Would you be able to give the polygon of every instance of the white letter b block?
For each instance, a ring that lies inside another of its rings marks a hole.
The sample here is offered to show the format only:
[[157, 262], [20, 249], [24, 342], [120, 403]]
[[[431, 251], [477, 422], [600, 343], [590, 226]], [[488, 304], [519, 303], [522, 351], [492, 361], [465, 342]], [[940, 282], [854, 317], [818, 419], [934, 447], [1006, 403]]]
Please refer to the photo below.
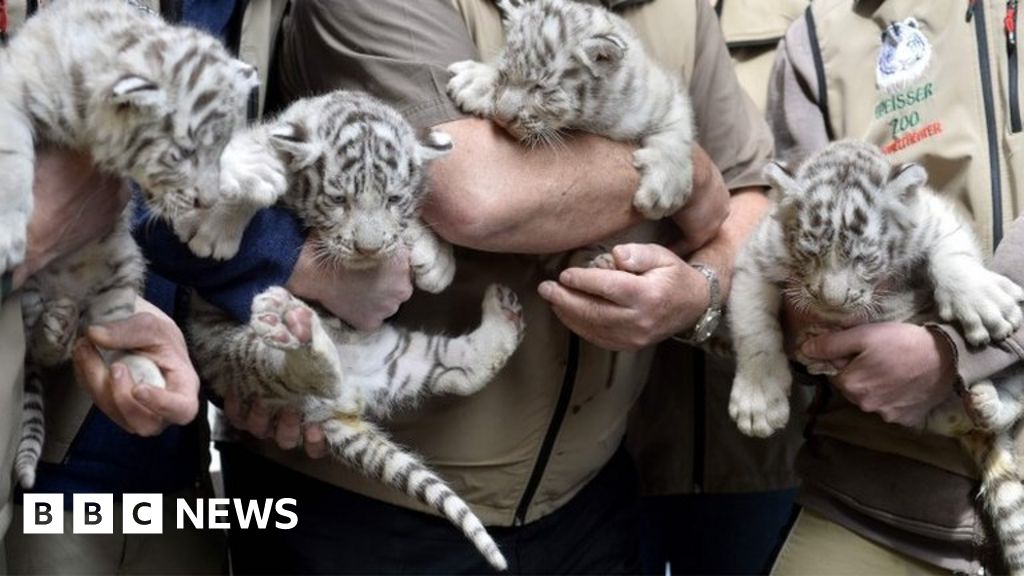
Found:
[[80, 534], [112, 534], [114, 525], [113, 517], [115, 512], [112, 494], [73, 494], [73, 533]]
[[23, 534], [64, 534], [64, 498], [62, 494], [53, 494], [25, 493], [23, 499]]

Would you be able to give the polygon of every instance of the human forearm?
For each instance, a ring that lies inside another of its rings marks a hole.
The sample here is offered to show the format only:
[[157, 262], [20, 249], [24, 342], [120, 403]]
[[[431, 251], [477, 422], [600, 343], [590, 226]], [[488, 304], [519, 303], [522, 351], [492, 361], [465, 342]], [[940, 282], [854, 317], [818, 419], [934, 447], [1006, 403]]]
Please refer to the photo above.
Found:
[[769, 200], [760, 188], [747, 188], [735, 192], [730, 199], [729, 214], [713, 240], [686, 259], [690, 262], [699, 262], [710, 266], [717, 272], [723, 301], [727, 300], [730, 291], [733, 269], [739, 252], [762, 218], [768, 211], [770, 204]]
[[500, 128], [486, 120], [464, 119], [436, 127], [454, 136], [455, 148], [449, 157], [434, 164], [430, 173], [430, 195], [424, 207], [424, 218], [440, 235], [453, 243], [481, 250], [526, 253], [548, 253], [568, 250], [606, 238], [640, 221], [641, 217], [632, 209], [632, 199], [640, 180], [631, 163], [633, 146], [586, 134], [575, 135], [557, 150], [528, 149], [512, 139]]
[[42, 148], [37, 151], [34, 188], [35, 206], [28, 225], [25, 261], [13, 270], [13, 285], [16, 289], [28, 278], [52, 262], [76, 250], [107, 233], [118, 219], [130, 195], [127, 183], [122, 179], [106, 175], [94, 168], [92, 160], [89, 156], [54, 148]]

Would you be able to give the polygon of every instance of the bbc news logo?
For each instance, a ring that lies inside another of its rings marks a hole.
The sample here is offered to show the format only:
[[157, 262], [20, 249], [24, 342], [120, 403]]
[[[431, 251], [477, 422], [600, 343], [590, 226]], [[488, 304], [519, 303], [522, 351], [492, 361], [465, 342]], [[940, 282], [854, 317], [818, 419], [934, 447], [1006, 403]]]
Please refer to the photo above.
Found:
[[[277, 529], [288, 530], [297, 527], [298, 517], [294, 510], [297, 503], [293, 498], [250, 500], [220, 498], [198, 499], [193, 502], [180, 498], [175, 501], [175, 527], [179, 530], [188, 528], [203, 529], [232, 529], [231, 520], [234, 515], [235, 527], [242, 529], [266, 529], [272, 526]], [[162, 494], [122, 494], [121, 526], [123, 534], [162, 534], [164, 529], [164, 499]], [[73, 494], [72, 531], [77, 534], [113, 534], [116, 511], [113, 494]], [[23, 534], [64, 534], [64, 496], [60, 494], [24, 494]]]

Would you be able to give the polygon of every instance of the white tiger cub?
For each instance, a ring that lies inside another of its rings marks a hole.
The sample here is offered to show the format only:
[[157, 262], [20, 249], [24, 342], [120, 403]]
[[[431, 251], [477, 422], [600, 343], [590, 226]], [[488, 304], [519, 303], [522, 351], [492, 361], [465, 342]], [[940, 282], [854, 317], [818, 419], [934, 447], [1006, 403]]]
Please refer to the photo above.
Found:
[[503, 13], [506, 45], [493, 63], [465, 61], [452, 64], [448, 92], [463, 111], [496, 121], [515, 137], [530, 145], [560, 143], [564, 130], [580, 130], [622, 141], [639, 141], [642, 147], [634, 153], [634, 163], [641, 173], [641, 183], [632, 203], [646, 218], [659, 219], [674, 213], [687, 202], [692, 190], [691, 150], [695, 131], [689, 97], [676, 78], [647, 56], [637, 35], [624, 19], [601, 7], [568, 0], [499, 0], [497, 4]]
[[[321, 424], [333, 455], [367, 476], [392, 486], [430, 506], [458, 527], [497, 570], [508, 566], [492, 538], [464, 501], [410, 451], [394, 443], [378, 425], [395, 409], [414, 406], [421, 397], [443, 394], [471, 395], [486, 386], [517, 348], [525, 328], [516, 294], [501, 286], [491, 286], [484, 296], [480, 326], [459, 338], [423, 333], [387, 325], [373, 332], [358, 332], [318, 307], [311, 307], [280, 287], [271, 288], [255, 298], [249, 325], [239, 325], [214, 308], [197, 301], [188, 329], [190, 345], [203, 378], [222, 396], [232, 387], [243, 397], [258, 397], [269, 404], [294, 406], [308, 423]], [[372, 267], [406, 244], [417, 286], [435, 293], [452, 281], [454, 262], [450, 247], [436, 238], [418, 219], [425, 164], [447, 153], [453, 144], [445, 134], [431, 133], [420, 144], [411, 126], [396, 111], [364, 93], [340, 91], [297, 102], [276, 119], [236, 136], [224, 157], [225, 185], [240, 185], [234, 200], [212, 208], [218, 215], [196, 226], [186, 225], [194, 250], [224, 257], [237, 250], [238, 237], [253, 212], [278, 198], [305, 223], [319, 243], [318, 252], [325, 266]], [[219, 220], [229, 225], [207, 226]]]
[[[4, 136], [0, 156], [0, 269], [10, 269], [24, 259], [27, 222], [32, 210], [32, 191], [36, 144], [50, 144], [88, 152], [97, 166], [110, 174], [134, 179], [143, 189], [146, 205], [159, 217], [169, 217], [200, 202], [212, 202], [219, 193], [218, 158], [236, 126], [243, 124], [246, 99], [257, 83], [255, 69], [230, 57], [218, 40], [194, 29], [169, 25], [159, 17], [118, 0], [55, 0], [30, 19], [0, 54], [0, 131]], [[130, 207], [111, 234], [48, 266], [25, 285], [23, 304], [29, 337], [28, 360], [22, 434], [16, 465], [19, 480], [26, 488], [32, 486], [43, 440], [41, 367], [69, 360], [71, 342], [83, 326], [131, 316], [146, 265], [128, 230]], [[126, 363], [136, 381], [163, 386], [159, 370], [146, 358], [132, 354], [108, 358]]]
[[159, 216], [167, 216], [198, 203], [212, 203], [219, 193], [219, 157], [235, 126], [242, 125], [249, 91], [259, 83], [255, 69], [231, 57], [217, 39], [192, 28], [169, 25], [158, 16], [136, 9], [119, 0], [56, 0], [28, 21], [0, 54], [0, 131], [4, 136], [0, 162], [0, 269], [12, 269], [24, 259], [26, 227], [32, 206], [32, 187], [35, 144], [46, 143], [89, 151], [99, 169], [136, 180], [145, 193], [148, 206]]
[[[789, 394], [792, 378], [783, 345], [783, 333], [779, 315], [784, 301], [822, 321], [821, 325], [796, 336], [797, 344], [816, 334], [870, 322], [943, 320], [959, 322], [969, 343], [976, 345], [1007, 338], [1024, 320], [1019, 303], [1024, 300], [1024, 290], [1000, 274], [987, 270], [971, 227], [952, 204], [926, 187], [927, 173], [917, 164], [893, 166], [876, 147], [853, 140], [835, 142], [806, 160], [794, 175], [777, 163], [766, 166], [765, 175], [782, 197], [742, 250], [737, 262], [729, 302], [729, 323], [738, 366], [729, 404], [730, 415], [744, 434], [764, 438], [785, 426], [789, 416]], [[1013, 448], [1024, 406], [1024, 370], [1014, 369], [993, 381], [969, 383], [969, 393], [944, 404], [929, 415], [925, 430], [958, 438], [979, 465], [985, 502], [1013, 573], [1024, 572], [1024, 494]], [[835, 374], [835, 367], [802, 359], [812, 374]]]

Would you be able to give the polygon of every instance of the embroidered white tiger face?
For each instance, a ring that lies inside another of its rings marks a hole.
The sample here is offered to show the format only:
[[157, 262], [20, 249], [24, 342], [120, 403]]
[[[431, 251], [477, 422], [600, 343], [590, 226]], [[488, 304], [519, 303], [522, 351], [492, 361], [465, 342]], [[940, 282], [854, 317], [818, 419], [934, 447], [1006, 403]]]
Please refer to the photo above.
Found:
[[904, 20], [891, 23], [882, 33], [881, 44], [876, 67], [876, 82], [879, 88], [891, 93], [895, 93], [905, 89], [923, 74], [930, 64], [932, 50], [929, 41], [922, 31], [919, 23], [914, 17], [909, 17]]
[[424, 193], [423, 180], [425, 163], [446, 154], [453, 146], [448, 134], [431, 131], [421, 144], [410, 124], [395, 110], [364, 94], [349, 92], [336, 92], [325, 96], [298, 102], [282, 115], [282, 121], [270, 127], [270, 143], [285, 157], [291, 171], [297, 174], [294, 185], [300, 193], [286, 196], [289, 206], [313, 229], [320, 244], [320, 254], [352, 268], [368, 267], [391, 255], [403, 244], [402, 233], [416, 215]]
[[505, 21], [506, 47], [495, 64], [498, 76], [495, 92], [495, 113], [493, 119], [520, 140], [531, 142], [546, 142], [561, 130], [571, 126], [578, 127], [588, 110], [587, 102], [609, 75], [621, 66], [627, 47], [627, 41], [622, 36], [621, 27], [612, 21], [613, 15], [602, 9], [565, 0], [504, 0], [498, 4], [503, 11]]
[[778, 164], [771, 164], [765, 169], [766, 176], [783, 195], [776, 216], [782, 227], [790, 274], [786, 295], [796, 305], [827, 319], [842, 320], [857, 316], [869, 316], [895, 270], [900, 270], [914, 255], [910, 240], [914, 225], [911, 206], [916, 200], [916, 191], [926, 183], [926, 173], [918, 164], [892, 166], [877, 148], [863, 143], [844, 141], [832, 145], [810, 159], [793, 176]]

